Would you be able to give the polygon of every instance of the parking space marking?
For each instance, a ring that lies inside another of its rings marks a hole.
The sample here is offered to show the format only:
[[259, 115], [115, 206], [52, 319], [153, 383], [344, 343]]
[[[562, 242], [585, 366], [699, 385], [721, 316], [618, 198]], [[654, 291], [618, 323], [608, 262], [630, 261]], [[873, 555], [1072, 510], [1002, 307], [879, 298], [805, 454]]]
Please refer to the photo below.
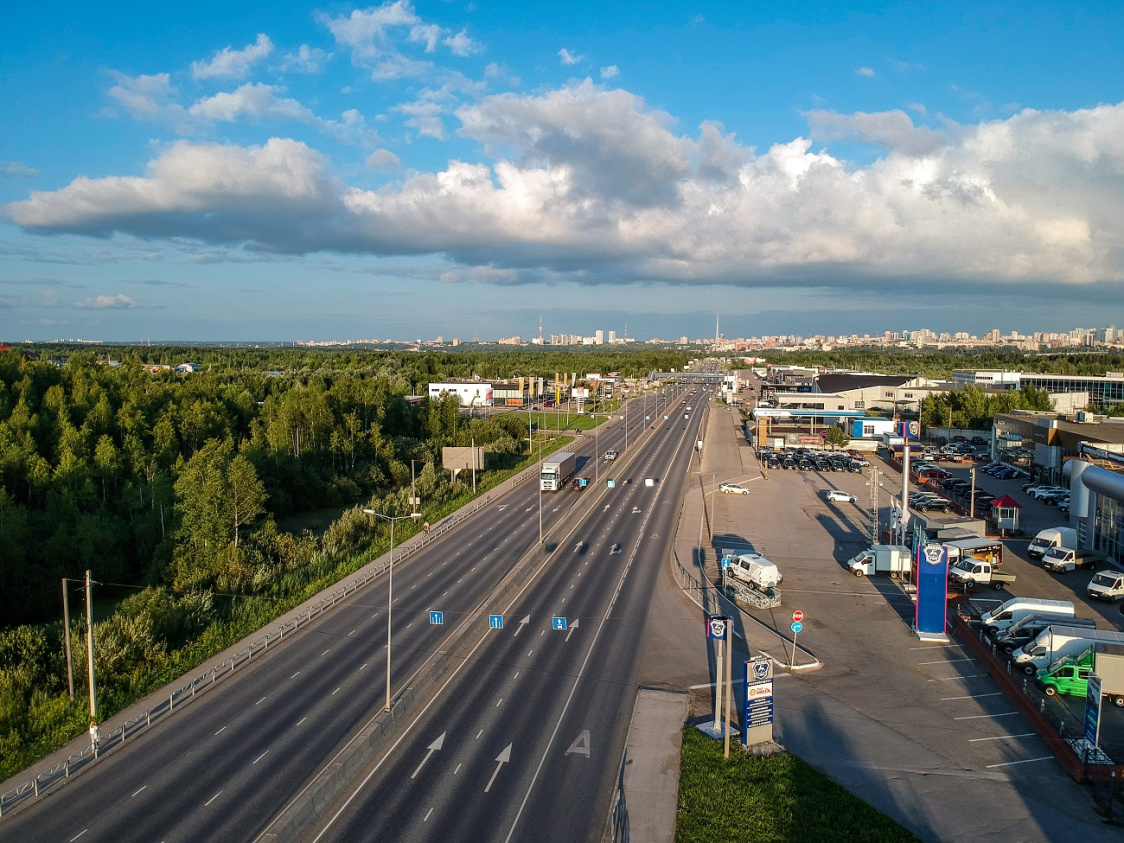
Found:
[[964, 679], [977, 678], [985, 676], [987, 674], [971, 674], [965, 675], [925, 680], [928, 682], [953, 681]]
[[952, 659], [918, 663], [921, 666], [943, 664], [950, 664], [960, 662], [970, 662], [975, 660], [971, 658], [964, 658], [960, 659]]
[[1035, 737], [1037, 733], [1023, 733], [1015, 735], [1006, 735], [991, 737], [969, 739], [969, 742], [980, 742], [1001, 740], [1028, 737]]
[[976, 719], [983, 719], [994, 718], [1017, 715], [1019, 712], [1015, 711], [1002, 713], [977, 715], [955, 717], [954, 720], [958, 721]]
[[987, 697], [999, 696], [1003, 695], [1003, 692], [992, 692], [988, 693], [971, 695], [943, 698], [939, 698], [943, 701], [963, 700], [970, 699], [975, 699]]
[[1035, 758], [1009, 762], [1000, 763], [996, 764], [986, 765], [986, 769], [993, 769], [995, 768], [1009, 766], [1048, 760], [1053, 760], [1053, 755]]

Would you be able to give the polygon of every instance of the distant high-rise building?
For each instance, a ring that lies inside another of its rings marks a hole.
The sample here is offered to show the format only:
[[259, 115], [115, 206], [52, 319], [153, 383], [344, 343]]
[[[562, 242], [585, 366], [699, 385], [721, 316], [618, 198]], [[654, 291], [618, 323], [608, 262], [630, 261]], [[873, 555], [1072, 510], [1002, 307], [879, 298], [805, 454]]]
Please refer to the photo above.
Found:
[[461, 339], [459, 338], [453, 338], [452, 341], [452, 346], [456, 347], [460, 345], [461, 343]]
[[616, 344], [617, 340], [616, 335], [616, 331], [610, 329], [608, 339], [609, 344]]
[[599, 329], [595, 331], [594, 340], [595, 338], [595, 344], [599, 345], [603, 344], [604, 340], [604, 334], [603, 330]]

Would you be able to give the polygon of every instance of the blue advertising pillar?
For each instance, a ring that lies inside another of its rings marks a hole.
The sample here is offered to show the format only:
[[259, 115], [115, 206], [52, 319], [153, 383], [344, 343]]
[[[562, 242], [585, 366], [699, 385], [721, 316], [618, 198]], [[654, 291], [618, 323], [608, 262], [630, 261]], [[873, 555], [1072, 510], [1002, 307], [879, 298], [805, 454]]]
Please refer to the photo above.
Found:
[[947, 642], [949, 640], [945, 631], [947, 610], [947, 572], [948, 562], [947, 551], [940, 543], [934, 542], [920, 543], [917, 549], [917, 576], [916, 581], [917, 597], [914, 629], [919, 639], [925, 641]]

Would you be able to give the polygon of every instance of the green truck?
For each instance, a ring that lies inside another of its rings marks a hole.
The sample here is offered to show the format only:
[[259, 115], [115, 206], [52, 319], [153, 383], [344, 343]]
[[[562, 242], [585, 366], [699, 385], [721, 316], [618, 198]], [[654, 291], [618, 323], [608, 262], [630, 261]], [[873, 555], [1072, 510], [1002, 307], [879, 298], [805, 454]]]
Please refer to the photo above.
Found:
[[1102, 695], [1118, 707], [1124, 707], [1124, 647], [1102, 644], [1091, 648], [1079, 657], [1067, 657], [1038, 672], [1035, 683], [1049, 696], [1064, 695], [1083, 697], [1087, 695], [1087, 679], [1090, 673], [1096, 673], [1102, 679]]

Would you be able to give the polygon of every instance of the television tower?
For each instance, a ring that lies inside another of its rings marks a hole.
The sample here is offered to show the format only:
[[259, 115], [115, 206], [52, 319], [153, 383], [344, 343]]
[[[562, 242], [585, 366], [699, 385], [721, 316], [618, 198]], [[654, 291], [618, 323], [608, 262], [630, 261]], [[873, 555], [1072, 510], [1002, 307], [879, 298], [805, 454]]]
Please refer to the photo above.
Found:
[[539, 330], [538, 334], [539, 338], [539, 344], [542, 345], [543, 336], [542, 323], [542, 318], [540, 314], [539, 325]]

